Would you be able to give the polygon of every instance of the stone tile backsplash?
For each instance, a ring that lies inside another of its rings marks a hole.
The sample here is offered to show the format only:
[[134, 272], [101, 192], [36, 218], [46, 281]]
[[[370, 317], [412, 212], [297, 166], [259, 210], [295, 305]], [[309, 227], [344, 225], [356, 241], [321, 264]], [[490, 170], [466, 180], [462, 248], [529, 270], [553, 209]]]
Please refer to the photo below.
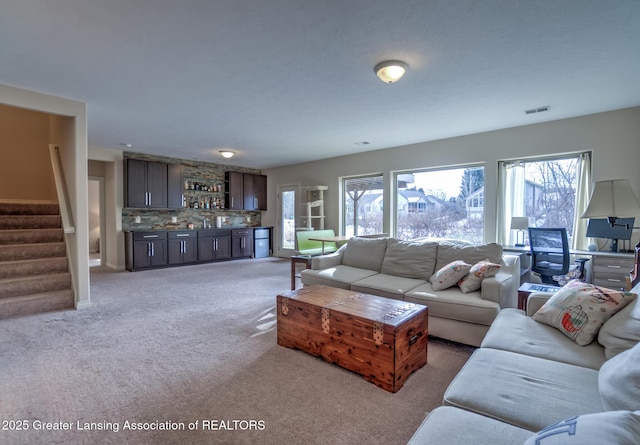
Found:
[[[195, 209], [191, 208], [175, 209], [160, 209], [122, 208], [122, 231], [160, 230], [185, 230], [191, 222], [196, 230], [204, 227], [204, 219], [206, 218], [212, 229], [218, 227], [217, 223], [221, 222], [221, 228], [248, 227], [256, 227], [261, 225], [261, 211], [244, 211], [220, 209]], [[192, 183], [196, 182], [210, 186], [216, 186], [217, 192], [203, 192], [192, 190], [186, 190], [185, 197], [190, 201], [196, 199], [219, 199], [224, 203], [224, 172], [229, 171], [236, 171], [260, 174], [260, 170], [218, 164], [147, 155], [133, 152], [124, 152], [123, 157], [144, 160], [161, 162], [169, 164], [181, 164], [184, 168], [184, 179]]]

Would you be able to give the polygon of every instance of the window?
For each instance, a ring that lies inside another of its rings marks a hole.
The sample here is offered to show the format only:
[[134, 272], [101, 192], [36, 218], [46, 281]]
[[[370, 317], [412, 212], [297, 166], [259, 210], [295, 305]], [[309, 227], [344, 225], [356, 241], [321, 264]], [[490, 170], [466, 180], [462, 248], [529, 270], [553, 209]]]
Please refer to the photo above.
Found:
[[538, 160], [522, 160], [514, 162], [500, 162], [501, 189], [504, 199], [500, 205], [505, 217], [501, 223], [507, 228], [498, 227], [499, 233], [503, 230], [501, 241], [510, 245], [514, 243], [515, 235], [509, 228], [508, 222], [512, 216], [524, 216], [529, 218], [529, 227], [566, 228], [570, 246], [576, 225], [576, 214], [584, 209], [576, 209], [576, 196], [587, 193], [578, 186], [585, 182], [581, 178], [589, 168], [589, 154], [576, 154]]
[[348, 236], [366, 235], [379, 233], [383, 232], [383, 175], [350, 178], [344, 178], [343, 183], [344, 196], [343, 203], [343, 212], [344, 216], [343, 225], [343, 233]]
[[411, 240], [424, 237], [461, 239], [473, 242], [482, 242], [484, 226], [484, 167], [474, 167], [405, 172], [396, 174], [396, 236], [401, 239]]

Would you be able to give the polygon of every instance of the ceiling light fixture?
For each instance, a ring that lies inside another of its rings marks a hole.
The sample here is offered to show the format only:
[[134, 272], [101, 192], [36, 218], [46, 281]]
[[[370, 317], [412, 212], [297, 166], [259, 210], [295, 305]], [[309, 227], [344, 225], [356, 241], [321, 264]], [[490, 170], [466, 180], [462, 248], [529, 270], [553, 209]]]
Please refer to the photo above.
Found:
[[235, 152], [228, 150], [220, 150], [219, 152], [223, 157], [228, 159], [234, 156]]
[[386, 83], [394, 83], [403, 77], [408, 67], [406, 63], [401, 61], [393, 60], [391, 61], [385, 61], [380, 63], [375, 66], [374, 71], [381, 80]]

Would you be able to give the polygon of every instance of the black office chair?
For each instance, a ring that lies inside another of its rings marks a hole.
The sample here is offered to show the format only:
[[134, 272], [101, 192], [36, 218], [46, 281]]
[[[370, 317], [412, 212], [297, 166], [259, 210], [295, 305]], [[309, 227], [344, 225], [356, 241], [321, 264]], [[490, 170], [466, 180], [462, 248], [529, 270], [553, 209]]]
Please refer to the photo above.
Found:
[[572, 267], [570, 260], [570, 253], [567, 235], [565, 228], [529, 228], [529, 242], [532, 256], [531, 261], [531, 270], [540, 275], [542, 282], [547, 284], [560, 285], [566, 284], [564, 279], [573, 268], [575, 272], [572, 275], [579, 279], [584, 279], [584, 263], [589, 259], [580, 259], [576, 260], [577, 266]]

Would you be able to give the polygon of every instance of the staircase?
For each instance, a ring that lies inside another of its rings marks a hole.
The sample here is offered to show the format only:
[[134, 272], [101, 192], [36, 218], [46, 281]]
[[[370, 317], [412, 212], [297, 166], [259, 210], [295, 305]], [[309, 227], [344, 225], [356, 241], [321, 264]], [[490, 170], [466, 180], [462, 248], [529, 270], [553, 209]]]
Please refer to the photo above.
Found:
[[73, 308], [74, 300], [61, 220], [58, 204], [14, 204], [0, 203], [0, 319], [37, 313]]

